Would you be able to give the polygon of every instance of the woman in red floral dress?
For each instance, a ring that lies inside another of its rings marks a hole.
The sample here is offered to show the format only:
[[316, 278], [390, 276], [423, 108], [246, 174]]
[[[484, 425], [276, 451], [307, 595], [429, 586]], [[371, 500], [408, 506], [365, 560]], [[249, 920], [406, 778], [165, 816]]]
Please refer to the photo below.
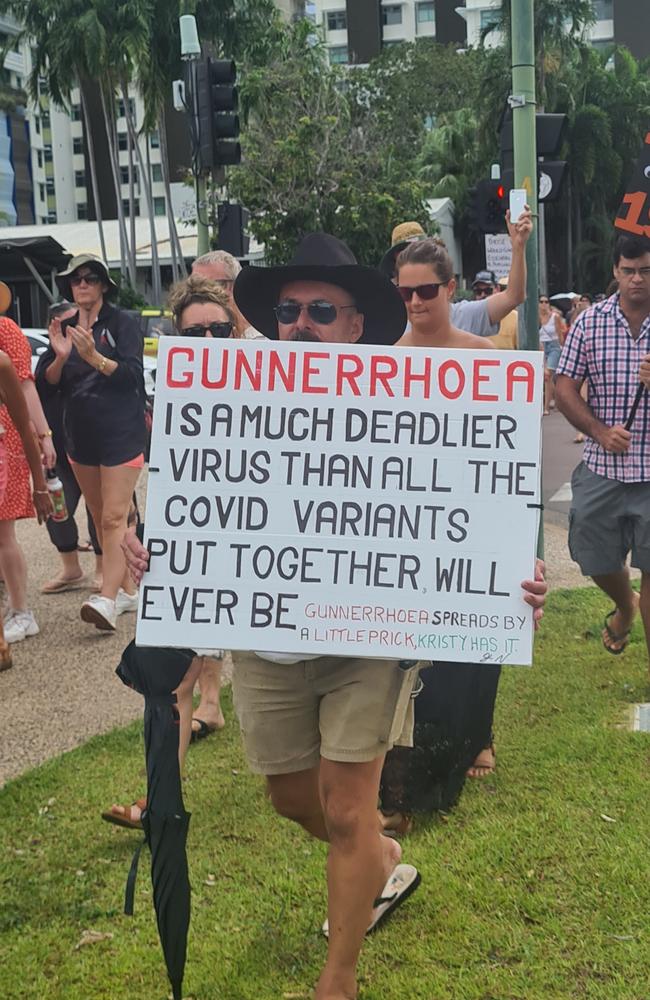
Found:
[[[16, 536], [15, 521], [36, 516], [32, 500], [32, 486], [30, 472], [20, 436], [4, 405], [0, 409], [0, 423], [5, 429], [4, 440], [7, 463], [7, 484], [3, 500], [0, 504], [0, 573], [4, 579], [9, 598], [9, 608], [4, 620], [5, 639], [9, 644], [38, 633], [39, 629], [33, 614], [28, 608], [26, 591], [27, 567], [24, 555]], [[22, 386], [30, 417], [38, 435], [46, 467], [52, 467], [56, 459], [49, 430], [34, 384], [31, 368], [31, 352], [29, 343], [19, 327], [8, 317], [0, 316], [0, 349], [9, 356]]]

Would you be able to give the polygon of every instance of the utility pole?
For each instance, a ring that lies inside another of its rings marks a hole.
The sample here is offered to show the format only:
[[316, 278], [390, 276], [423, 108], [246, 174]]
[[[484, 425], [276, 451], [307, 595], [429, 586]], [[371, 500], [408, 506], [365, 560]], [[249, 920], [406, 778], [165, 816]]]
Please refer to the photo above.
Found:
[[[526, 189], [534, 223], [538, 217], [536, 114], [535, 73], [534, 0], [516, 0], [511, 6], [511, 25], [512, 77], [513, 91], [509, 101], [512, 106], [515, 186]], [[520, 346], [527, 350], [539, 350], [538, 293], [538, 235], [534, 231], [526, 246], [527, 279], [526, 298], [524, 305], [524, 338], [520, 342]], [[537, 554], [541, 559], [544, 554], [544, 536], [543, 517], [540, 516], [537, 546]]]
[[180, 16], [181, 57], [185, 64], [185, 99], [190, 120], [194, 165], [196, 200], [197, 240], [197, 257], [207, 253], [210, 248], [207, 195], [205, 174], [201, 172], [200, 159], [198, 155], [199, 119], [197, 81], [197, 62], [202, 57], [195, 17], [190, 14], [185, 13]]
[[[516, 0], [511, 6], [512, 95], [508, 100], [513, 110], [514, 167], [516, 188], [526, 188], [534, 222], [538, 226], [536, 127], [534, 23], [534, 0]], [[537, 350], [539, 339], [538, 328], [538, 244], [536, 232], [527, 243], [526, 253], [527, 273], [527, 295], [524, 307], [524, 337], [520, 346], [528, 350]]]

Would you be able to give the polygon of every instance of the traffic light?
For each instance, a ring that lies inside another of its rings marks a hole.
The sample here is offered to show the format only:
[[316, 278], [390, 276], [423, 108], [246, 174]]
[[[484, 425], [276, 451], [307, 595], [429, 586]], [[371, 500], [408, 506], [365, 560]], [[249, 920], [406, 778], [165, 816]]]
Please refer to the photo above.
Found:
[[196, 79], [198, 122], [198, 164], [201, 172], [222, 166], [238, 164], [241, 160], [241, 147], [238, 141], [240, 126], [239, 118], [236, 113], [238, 105], [238, 93], [236, 85], [236, 66], [233, 60], [216, 60], [205, 57], [196, 64]]
[[483, 180], [478, 183], [476, 188], [475, 201], [477, 228], [484, 233], [492, 234], [503, 233], [507, 231], [505, 219], [506, 205], [506, 190], [501, 180]]

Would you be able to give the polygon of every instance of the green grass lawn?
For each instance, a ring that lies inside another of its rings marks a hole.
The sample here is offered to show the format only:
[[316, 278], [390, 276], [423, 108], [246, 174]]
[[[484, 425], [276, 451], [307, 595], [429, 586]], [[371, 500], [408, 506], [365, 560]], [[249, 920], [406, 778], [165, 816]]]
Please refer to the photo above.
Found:
[[[496, 720], [498, 775], [467, 786], [456, 810], [448, 817], [422, 824], [404, 844], [404, 857], [422, 870], [421, 889], [364, 947], [360, 969], [361, 1000], [650, 1000], [650, 735], [627, 731], [629, 704], [649, 699], [644, 642], [638, 624], [626, 654], [615, 658], [601, 649], [599, 627], [607, 605], [598, 591], [589, 589], [554, 593], [537, 644], [535, 667], [504, 670]], [[144, 790], [141, 725], [101, 737], [9, 784], [0, 794], [0, 996], [5, 1000], [164, 1000], [168, 988], [151, 902], [147, 855], [142, 855], [134, 919], [122, 915], [124, 884], [138, 835], [101, 822], [99, 812], [113, 801], [133, 798]], [[185, 799], [192, 814], [188, 854], [194, 892], [185, 995], [199, 1000], [298, 1000], [309, 997], [326, 950], [319, 928], [325, 915], [324, 848], [272, 812], [259, 781], [248, 773], [227, 692], [227, 730], [190, 750]], [[108, 936], [78, 948], [85, 930]]]

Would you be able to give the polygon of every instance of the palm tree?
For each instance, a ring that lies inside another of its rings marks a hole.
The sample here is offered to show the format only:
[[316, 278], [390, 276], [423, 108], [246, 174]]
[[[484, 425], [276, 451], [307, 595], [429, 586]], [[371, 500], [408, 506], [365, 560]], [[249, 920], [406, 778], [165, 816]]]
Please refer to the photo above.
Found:
[[[116, 194], [118, 222], [120, 230], [122, 258], [121, 268], [123, 276], [128, 271], [131, 282], [135, 287], [135, 263], [129, 254], [117, 164], [117, 152], [113, 126], [112, 99], [108, 95], [113, 93], [108, 60], [107, 32], [99, 13], [105, 14], [109, 4], [105, 3], [101, 11], [97, 6], [89, 8], [85, 0], [0, 0], [0, 13], [11, 13], [22, 27], [17, 39], [30, 45], [32, 52], [32, 70], [29, 77], [28, 86], [33, 100], [38, 99], [38, 78], [43, 75], [47, 80], [51, 99], [58, 107], [69, 108], [72, 89], [78, 84], [82, 92], [82, 101], [86, 108], [87, 137], [91, 135], [92, 123], [88, 123], [87, 96], [83, 92], [88, 81], [97, 81], [101, 90], [104, 123], [108, 142], [109, 156]], [[96, 208], [99, 204], [97, 178], [92, 174], [96, 168], [92, 139], [89, 139], [89, 153], [91, 161], [91, 180]], [[101, 210], [97, 210], [101, 245], [105, 249], [101, 219]]]

